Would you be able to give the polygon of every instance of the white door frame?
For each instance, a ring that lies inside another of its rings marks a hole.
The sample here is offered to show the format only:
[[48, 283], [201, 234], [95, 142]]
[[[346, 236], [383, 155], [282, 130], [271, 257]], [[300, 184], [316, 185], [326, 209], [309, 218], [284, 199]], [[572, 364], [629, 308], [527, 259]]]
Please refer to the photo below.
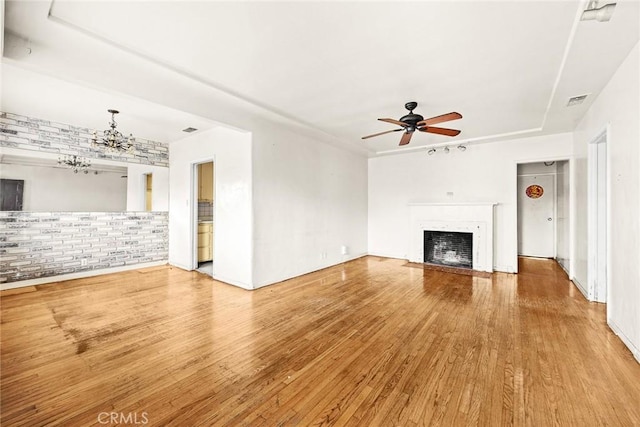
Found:
[[[515, 243], [512, 253], [513, 272], [518, 274], [518, 249], [519, 245], [518, 238], [518, 165], [523, 164], [531, 163], [568, 161], [569, 165], [570, 183], [569, 181], [570, 192], [569, 197], [570, 201], [569, 214], [569, 263], [570, 267], [569, 276], [570, 280], [573, 280], [575, 276], [575, 247], [574, 243], [575, 223], [576, 216], [575, 205], [576, 190], [575, 185], [575, 160], [573, 156], [566, 156], [562, 157], [548, 157], [516, 160], [513, 164], [513, 191], [515, 207], [513, 212]], [[554, 247], [556, 243], [554, 240]]]
[[[611, 257], [610, 242], [611, 228], [610, 219], [611, 215], [610, 208], [610, 156], [608, 147], [610, 140], [609, 124], [588, 143], [588, 163], [587, 232], [588, 257], [587, 290], [589, 300], [604, 303], [608, 301], [609, 284], [611, 280], [610, 273]], [[604, 160], [604, 190], [606, 194], [604, 198], [599, 197], [598, 169]], [[605, 232], [604, 247], [599, 247], [598, 240], [598, 230]], [[600, 213], [604, 213], [604, 218], [598, 213], [600, 208]], [[603, 160], [599, 157], [604, 156]]]

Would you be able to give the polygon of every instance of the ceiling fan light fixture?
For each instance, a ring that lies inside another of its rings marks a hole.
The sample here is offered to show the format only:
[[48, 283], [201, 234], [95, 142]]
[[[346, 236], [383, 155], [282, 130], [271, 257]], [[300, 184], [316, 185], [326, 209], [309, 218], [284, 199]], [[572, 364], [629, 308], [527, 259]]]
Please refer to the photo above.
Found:
[[595, 20], [599, 22], [606, 22], [610, 20], [616, 7], [616, 3], [612, 3], [604, 5], [605, 6], [598, 7], [598, 0], [593, 0], [588, 3], [587, 8], [583, 12], [580, 19], [582, 21]]

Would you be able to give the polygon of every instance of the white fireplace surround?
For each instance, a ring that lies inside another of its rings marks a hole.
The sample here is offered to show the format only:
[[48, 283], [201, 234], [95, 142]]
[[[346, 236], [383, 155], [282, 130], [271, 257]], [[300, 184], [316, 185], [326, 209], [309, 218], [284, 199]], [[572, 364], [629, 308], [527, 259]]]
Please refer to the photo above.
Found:
[[453, 204], [433, 203], [410, 203], [410, 237], [408, 257], [410, 262], [424, 263], [424, 230], [437, 231], [473, 233], [473, 270], [488, 272], [493, 272], [493, 237], [494, 207], [497, 203], [488, 202], [486, 203], [457, 203]]

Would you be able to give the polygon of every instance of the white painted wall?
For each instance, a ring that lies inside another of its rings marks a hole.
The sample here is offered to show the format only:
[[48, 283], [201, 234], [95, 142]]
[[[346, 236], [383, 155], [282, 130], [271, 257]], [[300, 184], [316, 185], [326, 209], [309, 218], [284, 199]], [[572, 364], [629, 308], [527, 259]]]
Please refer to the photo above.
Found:
[[170, 144], [170, 168], [169, 263], [185, 269], [191, 269], [194, 238], [190, 225], [194, 200], [191, 188], [193, 163], [215, 160], [215, 186], [216, 202], [214, 208], [214, 258], [213, 277], [222, 281], [248, 289], [252, 288], [252, 203], [251, 134], [219, 127], [208, 131], [199, 133]]
[[132, 211], [146, 211], [146, 174], [152, 174], [152, 211], [169, 211], [169, 168], [155, 166], [135, 164], [129, 164], [127, 175], [127, 210]]
[[570, 170], [568, 161], [561, 161], [557, 163], [556, 188], [556, 259], [566, 272], [570, 275]]
[[43, 212], [60, 211], [83, 212], [91, 211], [104, 212], [112, 211], [121, 212], [126, 210], [127, 190], [127, 179], [121, 178], [122, 173], [100, 172], [97, 176], [91, 172], [87, 174], [80, 172], [76, 174], [69, 169], [52, 167], [11, 164], [1, 164], [0, 169], [0, 178], [24, 180], [23, 211]]
[[499, 271], [514, 272], [517, 267], [517, 163], [546, 160], [570, 157], [572, 145], [572, 133], [565, 133], [471, 146], [464, 152], [453, 149], [448, 155], [440, 151], [430, 157], [424, 151], [369, 159], [369, 185], [368, 189], [369, 223], [368, 230], [369, 254], [401, 258], [407, 258], [409, 238], [408, 232], [409, 212], [408, 203], [417, 202], [443, 203], [496, 202], [494, 232], [494, 268]]
[[555, 175], [557, 172], [557, 162], [554, 161], [552, 165], [547, 165], [543, 162], [526, 163], [518, 165], [518, 175], [530, 175], [547, 174], [551, 174]]
[[[261, 123], [253, 127], [254, 205], [254, 286], [259, 287], [323, 268], [363, 255], [367, 253], [367, 159], [308, 137], [291, 132], [280, 126]], [[343, 245], [348, 247], [348, 254], [342, 256], [341, 249]]]
[[581, 283], [587, 284], [587, 182], [587, 155], [589, 142], [610, 125], [610, 132], [608, 142], [609, 189], [610, 205], [608, 214], [610, 219], [609, 246], [610, 259], [607, 313], [608, 323], [635, 355], [636, 359], [640, 360], [640, 246], [640, 86], [640, 44], [636, 44], [619, 68], [578, 125], [574, 133], [574, 150], [576, 157], [576, 210], [577, 218], [575, 238], [576, 252], [576, 276]]

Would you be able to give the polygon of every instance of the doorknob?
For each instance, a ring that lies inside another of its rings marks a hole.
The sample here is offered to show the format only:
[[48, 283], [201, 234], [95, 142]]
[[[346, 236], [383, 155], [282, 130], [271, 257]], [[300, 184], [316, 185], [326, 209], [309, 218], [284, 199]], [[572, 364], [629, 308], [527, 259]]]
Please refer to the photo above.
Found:
[[550, 217], [546, 219], [548, 220], [546, 221], [552, 221], [552, 218]]

